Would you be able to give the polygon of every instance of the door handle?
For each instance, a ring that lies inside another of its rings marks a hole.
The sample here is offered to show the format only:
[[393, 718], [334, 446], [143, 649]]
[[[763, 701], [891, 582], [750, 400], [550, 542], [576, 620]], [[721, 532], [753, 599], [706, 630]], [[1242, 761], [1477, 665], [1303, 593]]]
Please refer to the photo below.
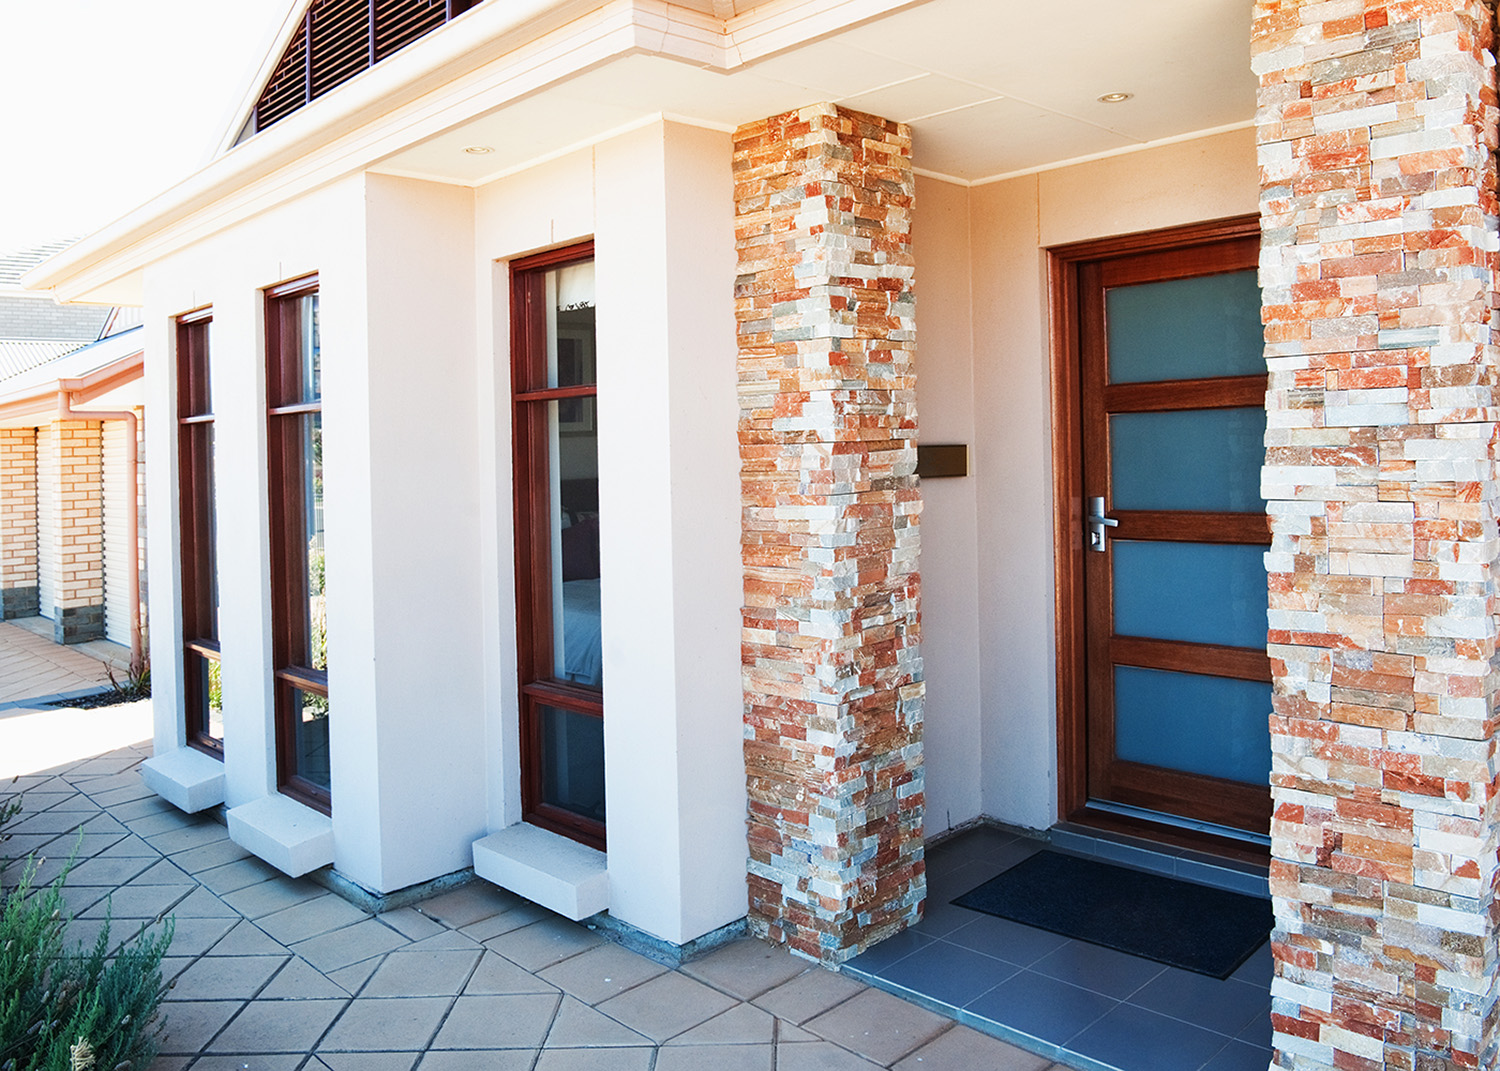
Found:
[[1103, 553], [1106, 549], [1106, 527], [1118, 527], [1119, 521], [1104, 515], [1104, 498], [1099, 496], [1088, 498], [1088, 514], [1085, 519], [1088, 530], [1088, 549]]

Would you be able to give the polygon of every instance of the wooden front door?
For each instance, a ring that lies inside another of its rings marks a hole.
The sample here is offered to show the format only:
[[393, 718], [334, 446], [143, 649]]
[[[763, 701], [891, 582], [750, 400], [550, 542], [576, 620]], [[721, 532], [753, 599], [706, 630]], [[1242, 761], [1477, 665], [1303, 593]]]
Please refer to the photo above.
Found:
[[1259, 481], [1264, 452], [1266, 378], [1256, 272], [1259, 230], [1253, 219], [1071, 247], [1053, 255], [1060, 351], [1057, 377], [1060, 684], [1063, 814], [1076, 820], [1108, 816], [1164, 826], [1205, 825], [1265, 835], [1269, 827], [1271, 672], [1267, 651], [1267, 581], [1263, 557], [1270, 540]]

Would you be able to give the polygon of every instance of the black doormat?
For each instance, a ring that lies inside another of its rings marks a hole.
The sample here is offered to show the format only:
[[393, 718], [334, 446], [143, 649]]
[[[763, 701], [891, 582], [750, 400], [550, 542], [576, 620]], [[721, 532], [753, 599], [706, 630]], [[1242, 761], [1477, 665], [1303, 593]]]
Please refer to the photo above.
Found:
[[1267, 940], [1273, 924], [1271, 905], [1267, 900], [1044, 849], [953, 901], [957, 905], [1221, 979], [1227, 977]]

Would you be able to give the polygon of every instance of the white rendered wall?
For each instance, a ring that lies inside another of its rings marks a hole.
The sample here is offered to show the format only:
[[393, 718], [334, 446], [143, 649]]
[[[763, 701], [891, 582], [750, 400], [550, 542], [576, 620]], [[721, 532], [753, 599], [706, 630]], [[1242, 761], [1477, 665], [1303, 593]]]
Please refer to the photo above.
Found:
[[[235, 806], [275, 793], [267, 496], [263, 287], [318, 272], [320, 293], [334, 839], [338, 872], [376, 892], [390, 891], [466, 867], [470, 845], [484, 827], [479, 599], [473, 581], [477, 544], [471, 190], [371, 176], [349, 179], [259, 216], [151, 266], [146, 275], [147, 387], [151, 411], [175, 415], [175, 315], [212, 304], [211, 375], [216, 434], [220, 626], [224, 685], [226, 804]], [[173, 581], [150, 586], [157, 749], [181, 745], [181, 632], [176, 435], [152, 436], [147, 462], [151, 571]]]
[[[1257, 212], [1258, 182], [1253, 130], [1238, 131], [962, 190], [931, 179], [921, 182], [913, 228], [918, 258], [918, 407], [922, 441], [972, 441], [971, 478], [923, 483], [923, 630], [927, 684], [926, 749], [929, 836], [978, 813], [1023, 827], [1043, 829], [1057, 821], [1056, 677], [1053, 554], [1050, 354], [1046, 247], [1072, 242]], [[942, 258], [963, 256], [961, 200], [968, 198], [972, 364], [951, 320], [964, 316], [963, 282]], [[978, 754], [978, 807], [969, 787]], [[974, 644], [966, 631], [978, 615]]]
[[931, 837], [982, 814], [981, 771], [981, 717], [976, 530], [977, 478], [973, 473], [976, 435], [970, 272], [969, 190], [949, 183], [918, 176], [912, 235], [917, 268], [917, 408], [920, 443], [970, 445], [970, 476], [923, 480], [921, 521], [922, 651], [925, 681], [923, 753], [926, 767], [926, 837]]
[[745, 915], [745, 781], [741, 747], [739, 498], [733, 285], [736, 272], [729, 135], [656, 122], [624, 136], [479, 189], [477, 207], [482, 326], [493, 338], [493, 366], [481, 391], [495, 408], [483, 421], [489, 478], [484, 554], [494, 593], [486, 661], [498, 669], [487, 682], [492, 755], [490, 823], [497, 830], [520, 820], [512, 560], [507, 298], [504, 260], [592, 236], [596, 242], [599, 449], [606, 770], [611, 915], [662, 939], [680, 944]]

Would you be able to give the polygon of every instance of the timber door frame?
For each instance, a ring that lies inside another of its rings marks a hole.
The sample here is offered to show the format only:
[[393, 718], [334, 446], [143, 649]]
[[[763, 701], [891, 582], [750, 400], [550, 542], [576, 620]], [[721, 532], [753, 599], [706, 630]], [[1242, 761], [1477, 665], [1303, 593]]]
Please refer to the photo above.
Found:
[[1170, 842], [1263, 860], [1265, 852], [1228, 839], [1119, 816], [1089, 807], [1087, 608], [1085, 602], [1084, 456], [1082, 406], [1081, 268], [1085, 263], [1138, 254], [1188, 249], [1260, 236], [1259, 216], [1251, 215], [1066, 245], [1049, 250], [1049, 276], [1054, 525], [1055, 625], [1057, 640], [1058, 798], [1060, 820], [1108, 827]]

